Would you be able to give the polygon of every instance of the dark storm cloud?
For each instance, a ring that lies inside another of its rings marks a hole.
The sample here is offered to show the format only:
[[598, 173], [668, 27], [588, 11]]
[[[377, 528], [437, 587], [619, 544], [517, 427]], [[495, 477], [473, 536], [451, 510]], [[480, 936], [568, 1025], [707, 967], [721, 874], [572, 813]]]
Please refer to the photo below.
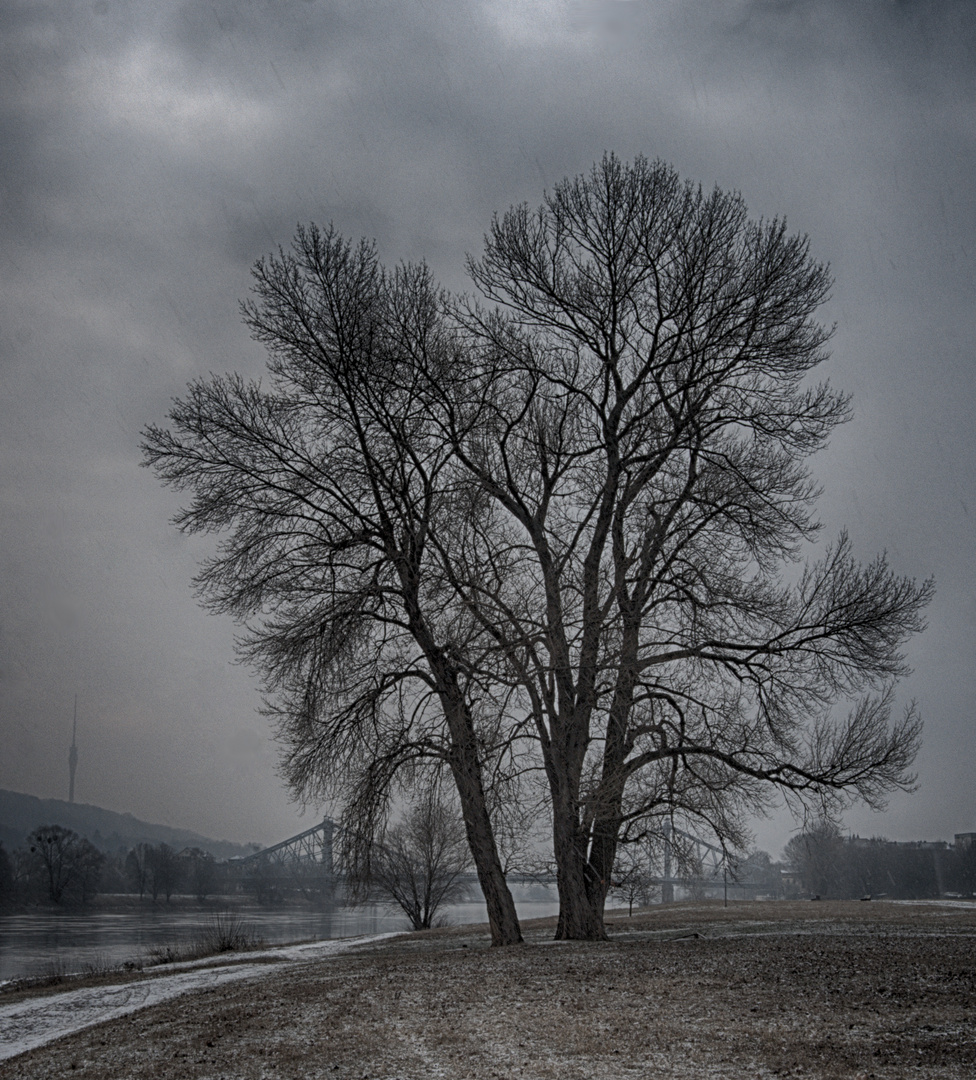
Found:
[[426, 258], [445, 283], [464, 288], [463, 253], [477, 251], [491, 214], [587, 167], [606, 150], [665, 158], [691, 179], [740, 190], [755, 215], [786, 215], [833, 267], [838, 282], [825, 317], [839, 324], [828, 374], [855, 397], [857, 416], [818, 463], [827, 535], [847, 525], [865, 557], [886, 546], [901, 572], [940, 578], [931, 631], [910, 650], [918, 672], [905, 691], [918, 695], [929, 723], [920, 794], [894, 803], [889, 823], [857, 827], [913, 835], [976, 827], [976, 806], [965, 784], [976, 742], [971, 714], [976, 584], [972, 564], [976, 462], [971, 431], [973, 322], [975, 16], [964, 3], [382, 3], [378, 2], [0, 3], [0, 232], [5, 288], [0, 310], [0, 681], [0, 784], [48, 796], [64, 794], [71, 699], [79, 691], [84, 733], [79, 797], [238, 839], [272, 837], [295, 822], [274, 777], [273, 755], [249, 675], [231, 664], [232, 627], [198, 612], [187, 584], [208, 545], [178, 536], [167, 523], [178, 502], [137, 467], [139, 434], [197, 374], [233, 369], [257, 375], [264, 360], [237, 320], [253, 260], [289, 240], [298, 221], [334, 221], [346, 235], [375, 237], [386, 260]]

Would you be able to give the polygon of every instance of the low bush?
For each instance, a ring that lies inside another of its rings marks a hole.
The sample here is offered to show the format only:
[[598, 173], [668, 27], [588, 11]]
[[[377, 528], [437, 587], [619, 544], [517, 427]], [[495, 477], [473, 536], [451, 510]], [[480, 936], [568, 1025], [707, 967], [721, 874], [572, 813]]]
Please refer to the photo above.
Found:
[[253, 949], [261, 944], [250, 924], [238, 914], [231, 912], [219, 912], [213, 915], [197, 940], [198, 944], [210, 954]]
[[152, 947], [148, 952], [149, 962], [154, 965], [183, 962], [234, 951], [243, 951], [260, 947], [263, 943], [257, 936], [252, 926], [238, 914], [231, 912], [218, 912], [212, 916], [208, 922], [192, 940], [182, 943], [170, 943]]

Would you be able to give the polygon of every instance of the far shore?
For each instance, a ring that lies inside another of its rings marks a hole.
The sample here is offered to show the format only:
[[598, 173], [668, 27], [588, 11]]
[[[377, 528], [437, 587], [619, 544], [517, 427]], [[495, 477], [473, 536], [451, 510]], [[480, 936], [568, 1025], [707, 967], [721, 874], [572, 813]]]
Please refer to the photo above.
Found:
[[324, 909], [304, 900], [287, 900], [272, 904], [261, 904], [252, 897], [239, 894], [216, 894], [201, 898], [186, 894], [173, 894], [169, 900], [161, 896], [154, 900], [151, 896], [126, 893], [97, 894], [87, 904], [53, 903], [23, 904], [0, 909], [0, 915], [20, 915], [36, 913], [50, 915], [78, 915], [108, 913], [123, 913], [132, 911], [215, 910], [292, 910], [313, 911]]

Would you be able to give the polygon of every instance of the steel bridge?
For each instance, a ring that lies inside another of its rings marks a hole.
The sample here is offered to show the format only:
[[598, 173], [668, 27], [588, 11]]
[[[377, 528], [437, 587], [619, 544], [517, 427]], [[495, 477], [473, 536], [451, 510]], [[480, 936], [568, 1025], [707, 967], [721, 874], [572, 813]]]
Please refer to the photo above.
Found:
[[[337, 894], [347, 878], [340, 856], [342, 827], [326, 816], [320, 823], [294, 836], [233, 862], [239, 869], [244, 882], [263, 899], [272, 900], [288, 892], [300, 892], [306, 899], [332, 903], [341, 898]], [[673, 902], [676, 888], [740, 890], [751, 886], [731, 876], [726, 852], [720, 847], [665, 821], [664, 829], [652, 837], [648, 847], [649, 883], [660, 887], [662, 902]], [[557, 880], [551, 871], [538, 873], [514, 873], [507, 875], [512, 883], [552, 885]], [[476, 874], [464, 875], [477, 886]]]
[[296, 835], [245, 857], [233, 861], [245, 883], [263, 900], [277, 899], [285, 892], [298, 891], [307, 899], [322, 902], [334, 902], [336, 887], [342, 875], [337, 864], [335, 843], [340, 827], [329, 818], [324, 818], [322, 822]]
[[[678, 828], [666, 819], [663, 831], [654, 838], [659, 841], [661, 872], [652, 879], [654, 884], [662, 886], [662, 903], [674, 902], [674, 890], [676, 886], [687, 887], [691, 878], [701, 888], [722, 886], [725, 891], [728, 887], [728, 857], [725, 850], [695, 835]], [[687, 872], [675, 874], [675, 862]], [[743, 887], [740, 883], [733, 881], [733, 887]]]
[[334, 836], [339, 827], [330, 818], [324, 818], [322, 822], [294, 836], [239, 860], [240, 865], [252, 864], [263, 860], [279, 865], [290, 865], [296, 862], [310, 863], [322, 866], [325, 871], [332, 874], [335, 866], [334, 845]]

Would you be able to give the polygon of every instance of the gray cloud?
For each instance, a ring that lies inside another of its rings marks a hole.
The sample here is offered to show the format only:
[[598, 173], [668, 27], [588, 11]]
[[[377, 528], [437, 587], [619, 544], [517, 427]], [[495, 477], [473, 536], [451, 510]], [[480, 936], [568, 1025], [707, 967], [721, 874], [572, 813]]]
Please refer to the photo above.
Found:
[[[71, 700], [79, 692], [83, 738], [78, 797], [235, 839], [273, 839], [296, 823], [274, 774], [274, 753], [249, 674], [232, 664], [232, 627], [197, 610], [188, 583], [206, 544], [181, 538], [167, 523], [177, 502], [137, 466], [139, 433], [195, 375], [231, 369], [259, 374], [264, 360], [237, 320], [253, 260], [289, 240], [298, 221], [334, 221], [345, 234], [375, 236], [386, 260], [426, 258], [446, 284], [463, 287], [463, 253], [476, 250], [492, 214], [591, 164], [606, 149], [665, 158], [691, 179], [740, 190], [755, 215], [786, 215], [833, 267], [838, 282], [826, 316], [838, 325], [828, 374], [855, 395], [856, 416], [818, 463], [827, 535], [847, 525], [864, 556], [886, 547], [900, 571], [940, 580], [929, 632], [910, 648], [916, 673], [904, 693], [918, 697], [929, 724], [918, 795], [895, 799], [887, 820], [852, 814], [852, 827], [904, 837], [976, 828], [972, 781], [976, 584], [972, 562], [976, 463], [972, 430], [973, 297], [976, 18], [969, 3], [822, 2], [365, 4], [348, 2], [8, 3], [0, 5], [0, 231], [4, 288], [0, 322], [0, 786], [63, 797]], [[772, 847], [784, 833], [778, 824], [759, 834]]]

